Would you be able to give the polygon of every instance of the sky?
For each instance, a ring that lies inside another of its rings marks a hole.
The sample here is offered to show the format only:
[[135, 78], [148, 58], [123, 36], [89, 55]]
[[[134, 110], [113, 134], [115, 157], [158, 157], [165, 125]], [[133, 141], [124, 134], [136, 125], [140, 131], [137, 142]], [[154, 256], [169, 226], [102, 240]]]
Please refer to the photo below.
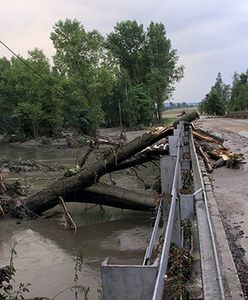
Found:
[[[7, 44], [12, 50], [25, 57], [27, 56], [27, 51], [36, 47], [42, 49], [50, 59], [54, 53], [54, 49], [49, 37], [54, 25], [58, 20], [67, 18], [79, 20], [87, 30], [97, 29], [104, 35], [112, 31], [117, 22], [125, 20], [135, 20], [146, 28], [151, 21], [161, 22], [165, 25], [167, 37], [171, 40], [173, 48], [178, 50], [179, 62], [185, 67], [184, 78], [176, 85], [176, 89], [172, 97], [173, 102], [198, 102], [202, 100], [214, 83], [218, 72], [221, 72], [224, 83], [231, 83], [234, 70], [240, 73], [248, 69], [248, 0], [122, 0], [0, 0], [0, 40]], [[11, 54], [0, 44], [0, 56], [10, 58]]]

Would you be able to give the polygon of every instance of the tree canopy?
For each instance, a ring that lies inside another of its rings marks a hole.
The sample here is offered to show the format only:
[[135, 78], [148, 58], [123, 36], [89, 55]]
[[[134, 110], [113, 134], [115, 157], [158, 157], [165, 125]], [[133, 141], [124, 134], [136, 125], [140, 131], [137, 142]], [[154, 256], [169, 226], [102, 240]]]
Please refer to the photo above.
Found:
[[201, 102], [199, 106], [200, 110], [205, 113], [215, 115], [223, 115], [231, 111], [244, 111], [248, 109], [248, 72], [239, 74], [236, 71], [233, 76], [233, 81], [231, 86], [226, 84], [222, 80], [221, 73], [218, 73], [214, 86], [212, 86], [210, 91]]
[[221, 73], [218, 73], [217, 76], [214, 86], [212, 86], [210, 91], [205, 97], [202, 101], [200, 105], [200, 110], [208, 114], [215, 115], [225, 115], [226, 105], [228, 103], [230, 95], [230, 89], [229, 85], [224, 84], [222, 80]]
[[[161, 123], [162, 119], [163, 102], [169, 98], [173, 89], [175, 82], [179, 81], [183, 75], [183, 67], [178, 65], [178, 57], [175, 49], [172, 49], [171, 42], [166, 36], [164, 24], [151, 22], [146, 31], [143, 30], [143, 25], [139, 25], [136, 21], [124, 21], [116, 24], [113, 32], [108, 35], [106, 44], [108, 49], [110, 49], [120, 65], [120, 73], [126, 72], [124, 82], [120, 82], [120, 85], [124, 86], [123, 103], [128, 98], [129, 88], [138, 84], [143, 84], [145, 89], [144, 91], [150, 99], [153, 109], [154, 115]], [[144, 120], [145, 123], [150, 120]]]
[[[183, 67], [178, 65], [178, 56], [166, 34], [164, 24], [151, 22], [146, 31], [142, 24], [129, 20], [117, 23], [113, 30], [105, 38], [96, 30], [87, 31], [78, 20], [65, 19], [57, 22], [54, 26], [50, 36], [56, 51], [51, 63], [42, 50], [36, 49], [29, 51], [26, 58], [21, 57], [22, 61], [15, 57], [10, 59], [0, 58], [0, 131], [5, 132], [18, 132], [27, 137], [36, 137], [40, 135], [58, 134], [62, 128], [73, 128], [88, 134], [94, 134], [99, 126], [112, 126], [119, 125], [120, 121], [126, 126], [148, 125], [155, 120], [162, 120], [163, 102], [169, 98], [175, 84], [183, 75]], [[25, 64], [29, 65], [29, 69]]]

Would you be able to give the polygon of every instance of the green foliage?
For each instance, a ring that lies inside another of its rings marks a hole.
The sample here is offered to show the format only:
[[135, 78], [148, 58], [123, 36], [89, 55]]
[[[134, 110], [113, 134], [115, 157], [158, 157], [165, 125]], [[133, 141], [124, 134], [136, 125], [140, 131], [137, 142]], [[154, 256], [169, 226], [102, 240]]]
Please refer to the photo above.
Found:
[[128, 91], [127, 96], [124, 100], [123, 107], [123, 123], [129, 127], [132, 127], [140, 125], [149, 125], [153, 118], [153, 114], [155, 109], [154, 106], [152, 99], [148, 93], [145, 89], [144, 85], [140, 84], [134, 86], [133, 87], [132, 85]]
[[36, 103], [25, 102], [22, 102], [18, 103], [17, 107], [14, 111], [13, 117], [15, 117], [19, 119], [20, 126], [22, 127], [23, 131], [28, 132], [28, 131], [32, 132], [34, 137], [38, 137], [38, 129], [39, 123], [41, 119], [42, 113], [41, 105], [40, 103], [34, 104]]
[[181, 78], [183, 69], [177, 65], [178, 59], [176, 52], [171, 46], [171, 42], [166, 36], [164, 25], [151, 22], [146, 32], [141, 24], [130, 20], [117, 23], [113, 31], [105, 38], [97, 30], [87, 31], [78, 20], [65, 19], [57, 22], [54, 26], [50, 36], [55, 49], [52, 66], [42, 50], [36, 48], [28, 53], [27, 58], [22, 58], [26, 65], [15, 56], [10, 59], [0, 58], [0, 131], [7, 133], [19, 132], [28, 137], [36, 137], [40, 135], [55, 135], [63, 128], [73, 128], [88, 134], [94, 134], [101, 125], [109, 126], [118, 125], [122, 119], [125, 126], [136, 126], [140, 124], [148, 125], [156, 115], [158, 119], [162, 119], [163, 102], [170, 96], [174, 83]]
[[20, 283], [18, 288], [16, 291], [13, 286], [14, 278], [16, 271], [15, 267], [14, 266], [14, 257], [17, 255], [16, 248], [17, 243], [15, 242], [11, 250], [11, 255], [9, 265], [5, 266], [7, 267], [0, 268], [0, 300], [9, 300], [13, 299], [17, 300], [21, 299], [25, 299], [23, 295], [24, 294], [29, 292], [29, 288], [31, 285], [30, 283], [26, 284]]
[[248, 76], [248, 72], [239, 74], [235, 72], [233, 78], [233, 83], [231, 91], [231, 97], [229, 105], [229, 110], [232, 111], [244, 111], [248, 109], [248, 83], [247, 78]]
[[56, 51], [54, 58], [55, 69], [64, 81], [62, 85], [67, 99], [64, 103], [65, 118], [65, 122], [68, 126], [76, 128], [90, 134], [94, 133], [103, 121], [103, 113], [101, 104], [104, 98], [111, 94], [114, 82], [113, 65], [110, 57], [103, 48], [104, 38], [95, 30], [86, 32], [83, 26], [76, 20], [72, 20], [66, 19], [55, 24], [54, 30], [51, 34], [51, 38], [54, 44]]
[[225, 108], [223, 102], [222, 103], [218, 96], [215, 92], [211, 92], [210, 94], [206, 95], [205, 99], [201, 102], [200, 107], [201, 112], [204, 112], [210, 115], [224, 115], [225, 111]]
[[[58, 100], [54, 95], [53, 88], [54, 80], [54, 75], [50, 68], [49, 62], [41, 50], [35, 49], [29, 52], [28, 58], [25, 61], [44, 78], [44, 80], [34, 74], [32, 70], [28, 69], [19, 59], [12, 57], [8, 65], [0, 77], [0, 102], [1, 106], [0, 119], [2, 122], [1, 130], [6, 132], [19, 130], [23, 131], [26, 136], [37, 136], [39, 132], [38, 126], [42, 128], [43, 133], [54, 133], [62, 123], [62, 114], [60, 102]], [[48, 83], [44, 82], [45, 79]]]
[[7, 59], [3, 57], [4, 58], [0, 58], [0, 108], [1, 106], [0, 115], [0, 130], [3, 131], [7, 131], [11, 129], [14, 125], [13, 121], [11, 117], [12, 112], [12, 108], [15, 104], [10, 100], [13, 100], [10, 96], [11, 89], [13, 88], [9, 81], [9, 75], [11, 64]]
[[[144, 101], [144, 97], [139, 93], [134, 92], [136, 86], [141, 85], [145, 86], [145, 93], [147, 97], [152, 99], [153, 105], [148, 105], [150, 111], [146, 112], [154, 117], [154, 108], [156, 105], [157, 118], [160, 122], [162, 118], [163, 102], [168, 99], [171, 94], [174, 85], [183, 75], [183, 67], [177, 65], [178, 61], [178, 57], [175, 50], [172, 49], [170, 40], [166, 36], [164, 24], [151, 22], [146, 33], [143, 29], [143, 25], [139, 25], [136, 21], [124, 21], [116, 24], [113, 32], [108, 35], [106, 44], [108, 49], [110, 49], [120, 66], [120, 74], [118, 84], [118, 93], [117, 98], [121, 99], [124, 124], [130, 125], [137, 122], [136, 118], [137, 112], [131, 114], [130, 107], [137, 101], [137, 107]], [[147, 123], [147, 118], [141, 123]], [[132, 94], [136, 94], [135, 98]], [[136, 109], [135, 104], [133, 109]]]
[[232, 86], [227, 85], [223, 83], [220, 72], [218, 73], [215, 84], [211, 89], [210, 93], [206, 95], [206, 97], [202, 101], [199, 106], [200, 111], [209, 114], [223, 115], [227, 112], [232, 111], [244, 111], [248, 109], [248, 72], [239, 74], [236, 72], [234, 72]]
[[114, 32], [111, 33], [107, 36], [106, 47], [111, 50], [112, 53], [117, 60], [121, 68], [127, 72], [131, 82], [135, 83], [139, 82], [142, 75], [143, 52], [144, 50], [145, 34], [143, 29], [143, 25], [139, 25], [136, 21], [132, 21], [128, 20], [117, 23], [114, 28]]
[[227, 109], [230, 97], [230, 89], [229, 85], [224, 84], [221, 77], [221, 73], [218, 73], [215, 84], [211, 89], [209, 94], [207, 94], [205, 98], [202, 101], [199, 106], [199, 108], [202, 113], [206, 113], [212, 115], [224, 115]]
[[149, 67], [149, 70], [146, 75], [148, 87], [149, 87], [150, 93], [152, 95], [157, 106], [157, 117], [160, 122], [162, 121], [163, 102], [168, 99], [172, 92], [174, 88], [174, 84], [178, 81], [183, 77], [183, 67], [177, 65], [178, 61], [178, 57], [175, 50], [171, 48], [171, 42], [166, 36], [165, 26], [161, 23], [157, 23], [151, 22], [147, 30], [147, 36], [145, 48], [145, 53], [146, 61]]

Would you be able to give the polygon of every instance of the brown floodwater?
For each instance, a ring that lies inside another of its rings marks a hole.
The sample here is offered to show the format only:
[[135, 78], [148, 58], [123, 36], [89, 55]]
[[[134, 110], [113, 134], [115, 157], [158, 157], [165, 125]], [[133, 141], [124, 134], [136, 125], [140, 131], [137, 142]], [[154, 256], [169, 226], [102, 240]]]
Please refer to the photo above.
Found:
[[[105, 212], [101, 211], [99, 207], [85, 204], [74, 203], [67, 205], [78, 227], [76, 237], [73, 231], [66, 231], [61, 221], [61, 211], [58, 206], [45, 214], [58, 213], [47, 219], [42, 218], [17, 224], [16, 219], [0, 220], [0, 266], [8, 265], [12, 246], [16, 242], [17, 256], [13, 259], [16, 270], [15, 284], [16, 288], [21, 283], [32, 283], [28, 297], [42, 296], [52, 297], [64, 289], [73, 285], [75, 261], [74, 260], [79, 250], [83, 251], [83, 263], [78, 283], [79, 284], [90, 288], [88, 299], [99, 299], [97, 290], [101, 288], [100, 267], [105, 257], [110, 257], [110, 263], [125, 264], [142, 264], [143, 258], [151, 232], [151, 213], [138, 212], [105, 207]], [[9, 148], [2, 149], [1, 154], [10, 159], [34, 159], [42, 161], [63, 163], [69, 165], [75, 163], [75, 156], [80, 155], [80, 150], [56, 150], [47, 148], [31, 149], [14, 147], [14, 150]], [[129, 188], [140, 190], [144, 187], [133, 175], [125, 171], [123, 174], [118, 173], [113, 176], [117, 184]], [[36, 188], [40, 188], [45, 181], [37, 179], [51, 176], [51, 174], [38, 173], [28, 174], [10, 174], [6, 176], [15, 178], [24, 176], [29, 179], [29, 184], [36, 179]], [[74, 294], [68, 290], [55, 298], [63, 300], [74, 299]], [[151, 174], [150, 168], [142, 170], [142, 172]], [[145, 180], [147, 180], [147, 174], [144, 174]]]

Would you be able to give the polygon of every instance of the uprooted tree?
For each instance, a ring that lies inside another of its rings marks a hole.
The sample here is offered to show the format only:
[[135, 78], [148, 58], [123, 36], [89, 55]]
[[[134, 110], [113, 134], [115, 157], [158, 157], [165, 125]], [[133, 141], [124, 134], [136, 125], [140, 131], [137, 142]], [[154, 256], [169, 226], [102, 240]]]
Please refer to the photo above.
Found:
[[[157, 201], [152, 196], [139, 193], [111, 185], [103, 184], [98, 180], [105, 174], [142, 164], [149, 161], [158, 160], [161, 154], [168, 154], [168, 146], [163, 144], [161, 148], [155, 147], [149, 147], [161, 140], [165, 143], [165, 138], [173, 133], [173, 126], [175, 123], [171, 126], [167, 127], [157, 127], [150, 130], [128, 143], [109, 148], [96, 156], [95, 149], [95, 145], [91, 144], [88, 151], [80, 161], [75, 171], [67, 177], [65, 176], [58, 179], [47, 187], [19, 201], [19, 209], [21, 207], [36, 214], [40, 214], [45, 211], [59, 204], [61, 197], [67, 202], [72, 202], [93, 203], [110, 206], [140, 210], [147, 210], [152, 209], [157, 205]], [[201, 131], [194, 131], [194, 136], [201, 141], [201, 149], [206, 157], [210, 152], [207, 154], [203, 151], [208, 151], [203, 147], [206, 143], [210, 144], [214, 149], [218, 148], [221, 141], [217, 138]], [[198, 113], [194, 112], [181, 118], [188, 123], [198, 117]], [[222, 157], [222, 152], [220, 152], [218, 158]]]
[[[72, 174], [68, 177], [61, 177], [47, 187], [33, 194], [22, 199], [21, 206], [34, 213], [39, 214], [55, 206], [60, 203], [59, 197], [63, 198], [65, 202], [87, 202], [96, 203], [102, 205], [109, 205], [118, 207], [142, 210], [147, 210], [156, 207], [153, 197], [145, 195], [135, 192], [104, 184], [99, 183], [99, 179], [104, 175], [108, 173], [137, 165], [153, 160], [158, 159], [160, 154], [168, 152], [168, 148], [164, 147], [164, 150], [155, 149], [145, 150], [148, 147], [162, 139], [173, 133], [173, 126], [168, 127], [157, 127], [150, 130], [128, 143], [109, 148], [100, 154], [94, 156], [94, 146], [91, 145], [91, 149], [87, 152], [85, 157], [81, 160], [81, 167], [76, 170], [75, 174]], [[183, 120], [191, 121], [198, 117], [198, 114], [195, 112], [183, 117]]]

